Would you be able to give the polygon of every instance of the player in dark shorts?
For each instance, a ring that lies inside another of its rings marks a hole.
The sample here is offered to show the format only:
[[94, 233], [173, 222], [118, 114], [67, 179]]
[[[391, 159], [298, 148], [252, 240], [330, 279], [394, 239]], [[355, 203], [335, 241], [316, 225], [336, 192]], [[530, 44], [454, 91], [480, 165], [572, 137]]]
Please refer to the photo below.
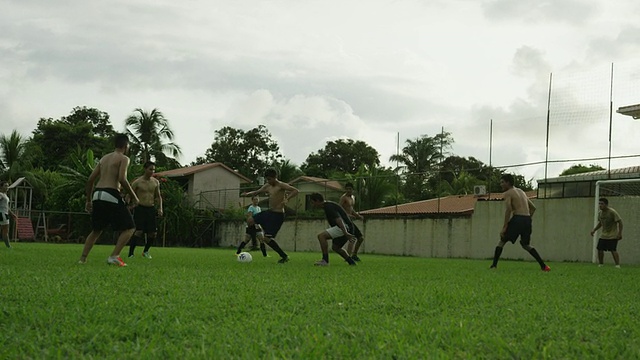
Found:
[[330, 227], [317, 235], [320, 244], [322, 253], [322, 258], [313, 265], [320, 266], [329, 266], [328, 240], [332, 240], [332, 250], [337, 253], [350, 265], [356, 265], [356, 263], [343, 248], [347, 241], [352, 241], [356, 238], [353, 234], [354, 225], [341, 205], [332, 201], [325, 201], [323, 196], [319, 193], [312, 193], [309, 198], [313, 206], [324, 210], [326, 218], [329, 223]]
[[[152, 258], [148, 253], [157, 232], [157, 223], [156, 219], [157, 215], [157, 211], [155, 206], [147, 206], [139, 205], [134, 209], [133, 216], [136, 228], [136, 233], [140, 232], [147, 235], [143, 252], [143, 257]], [[141, 236], [133, 235], [130, 241], [129, 257], [133, 257], [137, 241]]]
[[93, 210], [91, 218], [92, 222], [92, 230], [97, 231], [103, 231], [107, 226], [111, 225], [112, 229], [116, 231], [121, 231], [134, 228], [135, 226], [132, 216], [120, 194], [117, 190], [109, 188], [96, 188], [93, 193], [92, 199], [93, 206]]

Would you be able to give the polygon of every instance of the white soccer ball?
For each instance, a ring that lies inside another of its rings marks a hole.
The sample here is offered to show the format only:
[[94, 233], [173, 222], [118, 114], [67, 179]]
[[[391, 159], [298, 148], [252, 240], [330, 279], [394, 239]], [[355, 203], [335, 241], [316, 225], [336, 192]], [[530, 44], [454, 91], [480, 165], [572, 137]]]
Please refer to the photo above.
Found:
[[237, 259], [239, 262], [248, 263], [252, 261], [252, 255], [248, 252], [241, 252], [237, 257]]

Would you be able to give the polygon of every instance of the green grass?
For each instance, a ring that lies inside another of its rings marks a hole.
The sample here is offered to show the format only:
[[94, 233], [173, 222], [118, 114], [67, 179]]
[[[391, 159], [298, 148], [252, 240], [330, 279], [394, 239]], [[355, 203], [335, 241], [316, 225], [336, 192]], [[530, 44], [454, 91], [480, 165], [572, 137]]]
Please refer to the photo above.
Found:
[[360, 266], [350, 268], [332, 252], [330, 268], [312, 267], [319, 253], [292, 253], [289, 264], [276, 265], [277, 257], [263, 259], [257, 251], [251, 264], [237, 263], [231, 249], [153, 248], [151, 261], [140, 256], [128, 260], [129, 267], [118, 268], [105, 265], [111, 246], [95, 246], [86, 265], [76, 264], [82, 245], [17, 243], [13, 250], [0, 249], [0, 359], [49, 358], [177, 359], [206, 358], [213, 359], [240, 358], [349, 359], [484, 358], [489, 359], [640, 358], [639, 267], [632, 266], [599, 268], [591, 264], [551, 263], [552, 273], [542, 273], [534, 263], [502, 261], [497, 271], [488, 270], [489, 261], [388, 257], [363, 254]]

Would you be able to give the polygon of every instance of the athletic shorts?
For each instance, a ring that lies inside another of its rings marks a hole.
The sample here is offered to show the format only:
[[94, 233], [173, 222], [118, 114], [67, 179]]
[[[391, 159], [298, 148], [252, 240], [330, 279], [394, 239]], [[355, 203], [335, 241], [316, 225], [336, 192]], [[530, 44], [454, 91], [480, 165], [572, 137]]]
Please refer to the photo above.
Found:
[[260, 225], [264, 232], [264, 237], [274, 238], [276, 237], [284, 221], [285, 216], [284, 212], [277, 212], [270, 210], [266, 210], [254, 215], [254, 219], [255, 223]]
[[107, 226], [111, 225], [112, 229], [116, 231], [135, 229], [135, 225], [132, 216], [122, 198], [117, 190], [110, 188], [96, 188], [93, 194], [91, 220], [92, 218], [92, 230], [97, 231], [103, 231]]
[[530, 216], [518, 215], [514, 215], [508, 223], [506, 232], [503, 241], [509, 241], [515, 244], [515, 243], [519, 236], [521, 239], [520, 241], [521, 245], [525, 246], [530, 244], [532, 229], [532, 222]]
[[617, 251], [617, 245], [619, 240], [611, 239], [599, 239], [597, 246], [597, 250], [602, 251], [608, 251], [613, 252]]
[[134, 208], [133, 217], [136, 226], [136, 230], [141, 231], [148, 234], [157, 232], [157, 224], [156, 220], [157, 212], [155, 206], [143, 206], [139, 205]]
[[[336, 246], [341, 247], [345, 245], [348, 240], [348, 239], [343, 232], [338, 226], [334, 226], [325, 230], [328, 233], [332, 240], [333, 246]], [[355, 232], [353, 231], [347, 226], [347, 230], [350, 231]]]
[[5, 213], [0, 213], [0, 225], [9, 225], [9, 215]]

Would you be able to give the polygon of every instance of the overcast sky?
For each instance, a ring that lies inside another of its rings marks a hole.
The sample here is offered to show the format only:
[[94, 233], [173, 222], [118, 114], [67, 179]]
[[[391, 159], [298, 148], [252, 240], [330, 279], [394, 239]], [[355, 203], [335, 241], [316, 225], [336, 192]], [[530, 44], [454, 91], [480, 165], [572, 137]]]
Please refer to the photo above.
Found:
[[[248, 130], [264, 123], [286, 157], [298, 165], [329, 141], [344, 138], [364, 141], [379, 151], [383, 165], [396, 150], [398, 133], [401, 148], [406, 140], [425, 134], [433, 136], [443, 129], [453, 134], [455, 155], [472, 156], [494, 167], [544, 161], [549, 83], [553, 72], [549, 159], [556, 160], [609, 156], [609, 99], [613, 64], [613, 156], [639, 154], [640, 122], [614, 113], [617, 107], [640, 103], [640, 0], [501, 0], [363, 1], [339, 0], [205, 1], [145, 0], [95, 1], [0, 0], [0, 132], [7, 134], [14, 129], [29, 137], [39, 118], [58, 118], [68, 115], [75, 106], [95, 107], [110, 114], [115, 130], [123, 131], [124, 120], [136, 108], [161, 110], [169, 120], [183, 153], [180, 163], [187, 164], [204, 154], [214, 140], [214, 131], [226, 126]], [[535, 179], [544, 177], [544, 165], [512, 167], [512, 171]], [[549, 177], [576, 163], [607, 165], [607, 161], [577, 161], [549, 165]], [[637, 165], [639, 158], [612, 161], [612, 168]]]

